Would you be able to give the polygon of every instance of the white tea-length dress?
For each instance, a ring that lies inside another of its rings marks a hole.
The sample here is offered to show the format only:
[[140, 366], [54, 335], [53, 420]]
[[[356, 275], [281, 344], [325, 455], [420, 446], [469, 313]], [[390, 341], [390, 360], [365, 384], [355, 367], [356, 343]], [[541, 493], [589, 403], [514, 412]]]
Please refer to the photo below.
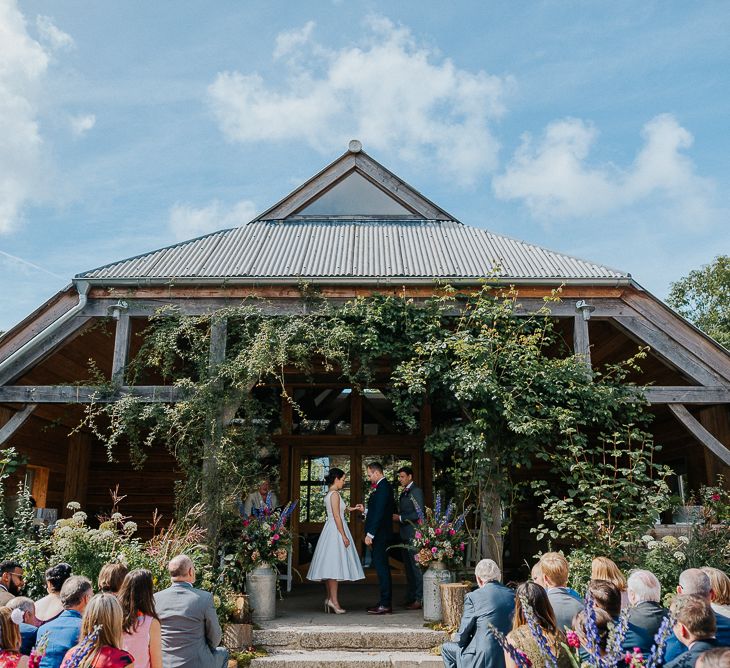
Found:
[[325, 506], [327, 513], [327, 518], [317, 544], [307, 576], [308, 580], [317, 581], [328, 579], [332, 579], [340, 581], [350, 581], [359, 580], [365, 577], [354, 542], [345, 518], [345, 504], [340, 496], [340, 515], [345, 533], [351, 544], [346, 548], [342, 537], [337, 528], [333, 514], [331, 501], [334, 494], [340, 495], [335, 491], [329, 491], [325, 497]]

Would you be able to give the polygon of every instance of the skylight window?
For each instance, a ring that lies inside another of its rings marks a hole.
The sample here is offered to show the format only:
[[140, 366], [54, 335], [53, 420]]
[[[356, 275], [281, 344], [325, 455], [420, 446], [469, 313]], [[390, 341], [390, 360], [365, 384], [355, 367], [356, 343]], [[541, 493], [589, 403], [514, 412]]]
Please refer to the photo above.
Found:
[[334, 185], [322, 195], [299, 211], [294, 215], [313, 216], [396, 216], [401, 215], [412, 216], [413, 212], [379, 188], [357, 171], [353, 171]]

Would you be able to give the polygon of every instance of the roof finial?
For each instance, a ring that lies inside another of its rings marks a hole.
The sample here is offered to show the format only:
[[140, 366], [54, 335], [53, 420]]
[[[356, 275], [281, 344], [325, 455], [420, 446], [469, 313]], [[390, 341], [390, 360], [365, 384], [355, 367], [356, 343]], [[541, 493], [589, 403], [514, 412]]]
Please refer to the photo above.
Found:
[[351, 139], [348, 144], [348, 151], [352, 153], [358, 153], [362, 151], [362, 145], [360, 141], [356, 139]]

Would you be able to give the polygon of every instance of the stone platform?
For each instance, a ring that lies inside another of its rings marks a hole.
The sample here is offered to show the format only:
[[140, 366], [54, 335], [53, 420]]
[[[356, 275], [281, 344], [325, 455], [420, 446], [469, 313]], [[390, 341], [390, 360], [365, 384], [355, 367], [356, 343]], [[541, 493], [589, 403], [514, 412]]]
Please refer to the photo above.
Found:
[[[421, 611], [409, 611], [395, 606], [393, 615], [375, 616], [366, 614], [366, 608], [374, 604], [373, 596], [377, 593], [372, 585], [346, 585], [341, 588], [340, 603], [348, 611], [345, 615], [325, 614], [323, 605], [324, 591], [320, 585], [306, 584], [297, 587], [277, 603], [277, 619], [259, 624], [261, 628], [254, 631], [254, 644], [267, 650], [270, 655], [252, 660], [251, 668], [280, 666], [284, 668], [312, 668], [320, 666], [331, 666], [379, 668], [436, 668], [442, 665], [441, 658], [430, 651], [446, 641], [446, 634], [425, 628]], [[403, 587], [394, 587], [394, 602], [400, 602], [404, 594]]]

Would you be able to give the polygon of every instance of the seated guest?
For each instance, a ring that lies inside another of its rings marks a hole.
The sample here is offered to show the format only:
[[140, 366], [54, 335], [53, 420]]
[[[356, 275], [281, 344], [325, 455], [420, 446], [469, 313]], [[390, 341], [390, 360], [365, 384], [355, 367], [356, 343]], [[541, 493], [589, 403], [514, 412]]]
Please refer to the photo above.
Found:
[[597, 557], [593, 559], [591, 566], [591, 579], [608, 581], [615, 585], [618, 589], [621, 595], [621, 608], [628, 607], [627, 580], [615, 562], [606, 557]]
[[164, 668], [185, 668], [192, 666], [203, 668], [218, 668], [227, 666], [228, 650], [218, 645], [223, 637], [211, 593], [192, 587], [196, 578], [194, 564], [187, 555], [178, 555], [169, 562], [168, 568], [172, 582], [170, 587], [154, 595], [155, 608], [161, 624], [162, 659]]
[[13, 560], [7, 560], [0, 563], [0, 606], [6, 605], [8, 601], [20, 595], [25, 583], [24, 576], [24, 570], [21, 564]]
[[715, 619], [709, 600], [701, 596], [691, 595], [681, 595], [676, 597], [671, 606], [671, 612], [675, 620], [673, 629], [675, 637], [688, 649], [664, 666], [667, 668], [693, 668], [699, 656], [704, 652], [718, 646], [718, 642], [715, 637], [716, 630]]
[[118, 594], [128, 570], [126, 566], [119, 562], [105, 564], [100, 571], [97, 582], [98, 587], [100, 592], [107, 593]]
[[442, 647], [441, 653], [444, 665], [448, 668], [459, 666], [459, 668], [505, 668], [504, 653], [491, 631], [490, 624], [506, 635], [510, 631], [514, 609], [514, 592], [500, 583], [501, 573], [496, 563], [490, 559], [483, 559], [476, 565], [475, 572], [478, 589], [466, 595], [464, 602], [464, 611], [458, 631], [453, 637], [453, 641], [445, 643]]
[[700, 570], [707, 574], [710, 580], [712, 591], [712, 600], [711, 605], [714, 612], [726, 617], [730, 617], [730, 577], [723, 571], [719, 569], [710, 567], [702, 567]]
[[[605, 655], [609, 638], [611, 628], [613, 627], [613, 621], [610, 615], [604, 610], [599, 608], [594, 608], [595, 615], [596, 627], [598, 634], [598, 649], [601, 656]], [[587, 614], [585, 610], [581, 610], [574, 618], [572, 624], [572, 628], [579, 637], [581, 645], [579, 652], [581, 664], [587, 663], [592, 665], [588, 653], [585, 649], [587, 645], [587, 637], [586, 628]]]
[[66, 563], [60, 563], [45, 571], [45, 576], [47, 595], [36, 602], [36, 615], [41, 623], [46, 623], [58, 617], [64, 610], [60, 595], [61, 588], [66, 581], [72, 574], [72, 570], [70, 565]]
[[592, 595], [596, 608], [606, 611], [613, 620], [617, 620], [621, 612], [621, 594], [618, 588], [610, 581], [591, 579], [588, 585], [588, 592]]
[[12, 618], [12, 613], [10, 609], [6, 607], [0, 607], [0, 665], [3, 668], [27, 668], [29, 660], [28, 656], [22, 655], [20, 651], [21, 643], [21, 638], [19, 628]]
[[702, 653], [698, 658], [696, 664], [696, 668], [730, 668], [730, 648], [715, 648]]
[[561, 632], [570, 628], [575, 615], [583, 609], [583, 603], [575, 592], [567, 586], [569, 573], [569, 564], [562, 554], [554, 552], [543, 554], [540, 560], [540, 568], [544, 585], [554, 612], [558, 628]]
[[260, 481], [258, 489], [248, 495], [243, 503], [243, 515], [247, 517], [251, 515], [254, 509], [261, 510], [266, 504], [267, 497], [270, 493], [270, 504], [272, 508], [276, 508], [278, 504], [276, 494], [271, 490], [271, 486], [268, 479], [264, 479]]
[[21, 636], [21, 654], [25, 655], [29, 655], [36, 642], [37, 631], [40, 624], [35, 615], [35, 605], [32, 599], [25, 597], [16, 597], [8, 602], [7, 607], [12, 611], [18, 609], [22, 615], [22, 620], [18, 623]]
[[[713, 596], [711, 582], [706, 573], [699, 569], [692, 568], [684, 571], [680, 574], [679, 583], [677, 587], [677, 593], [681, 595], [698, 595], [710, 604]], [[715, 613], [716, 638], [720, 647], [730, 646], [730, 618]], [[686, 651], [686, 646], [673, 634], [667, 642], [664, 657], [664, 663], [667, 664]]]
[[630, 607], [629, 618], [629, 627], [622, 647], [627, 651], [632, 651], [634, 647], [638, 647], [643, 655], [647, 656], [654, 644], [654, 638], [668, 612], [660, 603], [661, 599], [661, 584], [651, 571], [643, 570], [638, 570], [631, 573], [628, 579], [627, 586], [628, 598]]
[[61, 588], [60, 597], [64, 610], [58, 617], [42, 626], [38, 631], [37, 647], [45, 644], [45, 653], [38, 668], [59, 668], [67, 651], [72, 647], [77, 644], [82, 623], [82, 616], [93, 593], [91, 581], [82, 576], [71, 576], [66, 580]]
[[531, 570], [531, 581], [539, 585], [544, 588], [544, 582], [540, 563], [538, 560], [533, 566]]
[[[512, 629], [506, 638], [513, 647], [525, 654], [530, 661], [532, 668], [547, 668], [548, 664], [536, 640], [530, 630], [523, 606], [523, 600], [529, 605], [532, 610], [536, 623], [540, 626], [551, 649], [558, 662], [558, 668], [568, 668], [571, 664], [569, 656], [563, 645], [566, 641], [564, 634], [557, 629], [555, 617], [546, 592], [543, 587], [533, 582], [527, 582], [520, 585], [516, 590], [514, 619]], [[505, 652], [505, 660], [506, 668], [516, 668], [516, 664], [509, 654]]]
[[[122, 609], [115, 595], [110, 593], [99, 593], [90, 600], [84, 614], [78, 644], [67, 650], [60, 668], [120, 668], [134, 666], [134, 657], [122, 648]], [[79, 662], [80, 654], [84, 658]]]
[[123, 648], [131, 653], [135, 658], [135, 668], [162, 668], [161, 627], [155, 608], [153, 579], [151, 571], [143, 569], [136, 569], [127, 574], [118, 596], [123, 613]]

